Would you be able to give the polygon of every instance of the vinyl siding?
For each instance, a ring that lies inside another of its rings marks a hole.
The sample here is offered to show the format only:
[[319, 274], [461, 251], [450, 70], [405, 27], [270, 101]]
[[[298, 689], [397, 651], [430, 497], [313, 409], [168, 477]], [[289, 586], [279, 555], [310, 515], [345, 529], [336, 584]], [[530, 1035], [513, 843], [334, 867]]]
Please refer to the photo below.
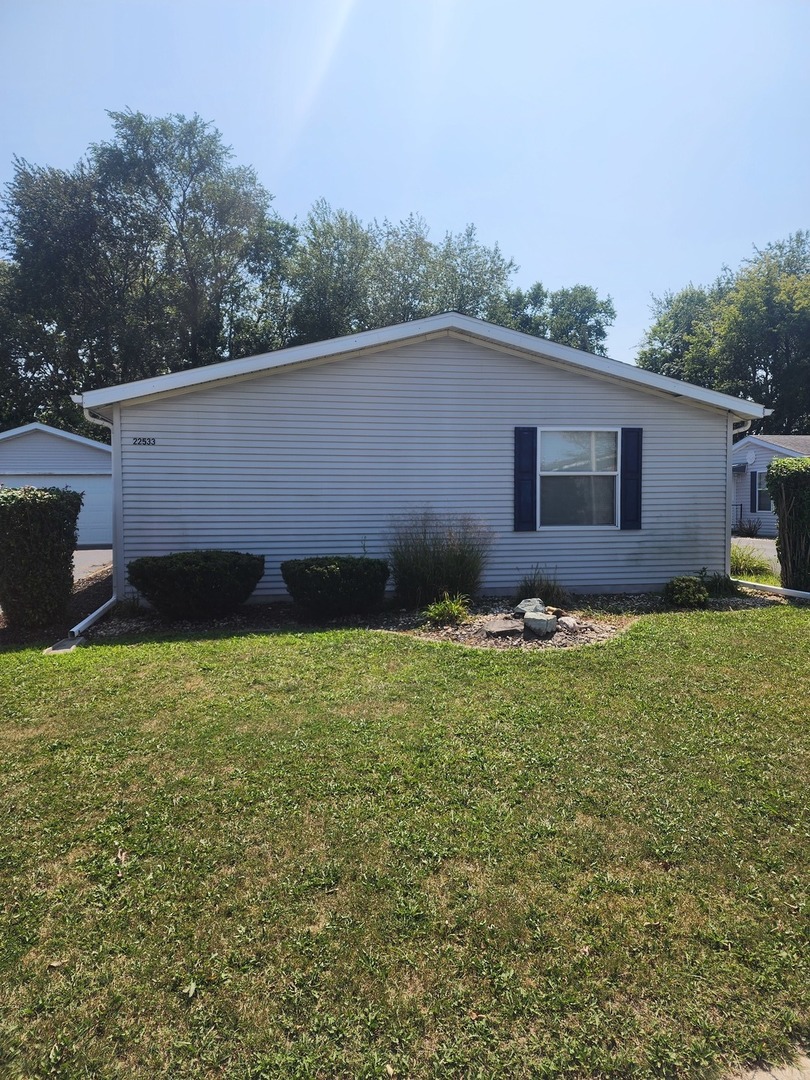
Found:
[[41, 431], [32, 431], [0, 442], [0, 483], [4, 474], [16, 473], [49, 474], [58, 475], [75, 473], [111, 473], [111, 456], [108, 448], [101, 445], [98, 449]]
[[[285, 559], [326, 553], [385, 554], [385, 534], [396, 514], [428, 506], [439, 512], [471, 513], [491, 524], [496, 539], [483, 587], [489, 592], [509, 592], [537, 563], [573, 589], [630, 590], [659, 586], [674, 575], [706, 567], [723, 571], [726, 563], [727, 414], [449, 337], [411, 344], [317, 366], [285, 370], [120, 407], [122, 527], [118, 587], [123, 588], [123, 565], [136, 556], [211, 546], [265, 554], [267, 571], [257, 596], [285, 595], [278, 565]], [[643, 427], [643, 529], [625, 532], [615, 528], [557, 528], [525, 533], [513, 532], [514, 427], [518, 426]], [[134, 445], [134, 438], [155, 439], [155, 445]]]
[[[732, 456], [733, 463], [746, 463], [748, 451], [753, 451], [755, 455], [754, 463], [748, 464], [745, 473], [733, 473], [733, 504], [737, 506], [742, 505], [742, 521], [747, 524], [753, 519], [759, 519], [761, 523], [758, 535], [764, 537], [775, 537], [777, 532], [777, 518], [773, 512], [759, 511], [753, 514], [750, 509], [750, 476], [752, 471], [766, 472], [769, 464], [775, 458], [792, 455], [782, 455], [752, 442], [739, 450], [735, 447]], [[735, 511], [735, 522], [738, 517]]]

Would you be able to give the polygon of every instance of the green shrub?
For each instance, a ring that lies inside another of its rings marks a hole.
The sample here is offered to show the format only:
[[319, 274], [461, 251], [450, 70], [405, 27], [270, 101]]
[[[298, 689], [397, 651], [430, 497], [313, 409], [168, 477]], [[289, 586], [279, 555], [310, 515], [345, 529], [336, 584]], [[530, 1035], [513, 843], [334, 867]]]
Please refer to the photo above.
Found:
[[735, 535], [746, 538], [757, 538], [761, 529], [762, 521], [759, 517], [737, 521], [732, 530]]
[[745, 545], [732, 543], [730, 551], [730, 563], [732, 576], [745, 579], [752, 576], [759, 577], [772, 574], [772, 568], [769, 561], [752, 547]]
[[709, 598], [708, 590], [699, 576], [680, 576], [672, 579], [664, 586], [663, 596], [668, 605], [675, 608], [693, 609], [705, 607]]
[[359, 556], [330, 555], [285, 561], [281, 565], [282, 577], [294, 602], [307, 610], [318, 610], [328, 615], [339, 615], [365, 612], [380, 606], [383, 602], [389, 567], [385, 560]]
[[513, 599], [516, 604], [525, 599], [536, 597], [542, 599], [547, 606], [564, 607], [571, 602], [570, 592], [557, 580], [556, 572], [549, 574], [545, 572], [536, 564], [530, 573], [522, 578]]
[[803, 591], [810, 591], [810, 457], [773, 459], [768, 467], [766, 481], [778, 522], [777, 551], [781, 568], [781, 582], [783, 587]]
[[204, 549], [135, 559], [128, 564], [128, 580], [161, 615], [169, 619], [187, 619], [194, 620], [224, 617], [247, 600], [264, 574], [264, 557], [240, 552]]
[[446, 592], [443, 597], [427, 606], [424, 612], [424, 616], [427, 621], [435, 625], [457, 625], [469, 618], [470, 614], [470, 598], [462, 594], [457, 594], [451, 597]]
[[486, 525], [469, 515], [454, 515], [442, 517], [430, 510], [422, 510], [402, 517], [394, 521], [389, 533], [389, 555], [397, 596], [405, 606], [418, 608], [431, 603], [445, 595], [465, 594], [471, 596], [477, 593], [492, 544], [492, 533]]
[[705, 567], [700, 573], [699, 577], [706, 589], [710, 597], [715, 598], [733, 597], [740, 594], [740, 590], [728, 575], [718, 572], [708, 573]]
[[0, 602], [8, 627], [23, 629], [49, 626], [64, 616], [73, 588], [73, 557], [77, 536], [76, 526], [84, 495], [66, 488], [0, 488]]

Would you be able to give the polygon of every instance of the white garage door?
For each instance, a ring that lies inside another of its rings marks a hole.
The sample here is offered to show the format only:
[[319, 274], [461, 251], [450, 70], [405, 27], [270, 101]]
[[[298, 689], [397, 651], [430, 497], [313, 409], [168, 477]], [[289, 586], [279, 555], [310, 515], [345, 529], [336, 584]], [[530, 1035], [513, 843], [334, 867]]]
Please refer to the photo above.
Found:
[[110, 476], [98, 475], [17, 475], [0, 475], [0, 482], [8, 487], [32, 486], [37, 487], [69, 487], [74, 490], [84, 492], [84, 500], [78, 523], [78, 544], [84, 546], [94, 546], [103, 547], [112, 545], [112, 496]]

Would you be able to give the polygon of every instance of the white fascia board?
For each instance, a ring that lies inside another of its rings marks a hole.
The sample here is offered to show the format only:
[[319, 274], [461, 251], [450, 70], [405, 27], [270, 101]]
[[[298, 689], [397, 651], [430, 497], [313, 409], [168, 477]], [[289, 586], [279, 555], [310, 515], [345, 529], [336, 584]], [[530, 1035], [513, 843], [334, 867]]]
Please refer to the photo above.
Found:
[[8, 430], [0, 433], [0, 440], [15, 438], [33, 432], [41, 432], [51, 436], [57, 437], [96, 449], [111, 453], [110, 445], [95, 440], [35, 422], [17, 428]]
[[504, 347], [539, 360], [552, 360], [583, 372], [597, 374], [723, 410], [745, 419], [760, 419], [769, 413], [764, 406], [646, 371], [632, 365], [595, 355], [453, 312], [449, 312], [390, 327], [366, 331], [328, 341], [292, 347], [274, 352], [220, 363], [88, 392], [78, 397], [78, 403], [92, 411], [117, 403], [147, 398], [166, 392], [184, 390], [221, 380], [255, 374], [316, 360], [329, 360], [371, 349], [414, 342], [431, 336], [450, 333], [473, 338], [487, 345]]

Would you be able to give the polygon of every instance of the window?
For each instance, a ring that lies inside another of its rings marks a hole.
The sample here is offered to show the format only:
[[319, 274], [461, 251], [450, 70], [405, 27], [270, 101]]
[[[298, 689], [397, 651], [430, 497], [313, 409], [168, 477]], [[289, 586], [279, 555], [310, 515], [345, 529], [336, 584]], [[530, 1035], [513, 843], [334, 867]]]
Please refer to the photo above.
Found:
[[634, 427], [590, 429], [540, 428], [533, 426], [514, 428], [514, 531], [531, 532], [543, 527], [564, 526], [611, 526], [626, 530], [640, 530], [642, 526], [642, 457], [643, 429]]
[[540, 430], [539, 435], [539, 526], [615, 526], [617, 522], [617, 482], [619, 471], [618, 432], [614, 430]]
[[772, 512], [772, 501], [766, 485], [767, 472], [758, 472], [757, 477], [757, 487], [756, 510], [759, 512]]

